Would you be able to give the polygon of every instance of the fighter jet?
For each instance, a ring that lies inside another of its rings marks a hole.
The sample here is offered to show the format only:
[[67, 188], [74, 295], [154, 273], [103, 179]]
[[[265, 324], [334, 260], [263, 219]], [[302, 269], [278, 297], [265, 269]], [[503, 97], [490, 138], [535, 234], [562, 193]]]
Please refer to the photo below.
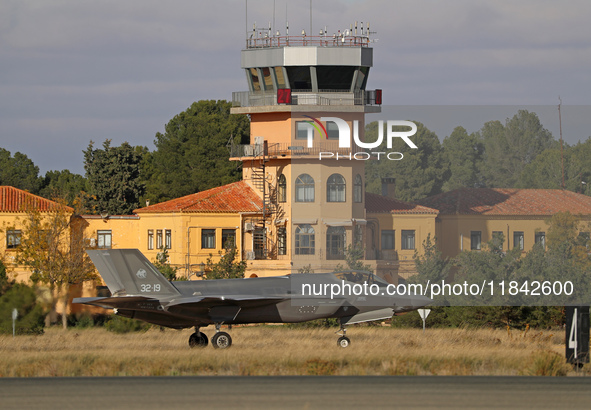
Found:
[[363, 322], [388, 319], [394, 315], [418, 309], [432, 302], [429, 298], [419, 295], [389, 296], [387, 290], [389, 284], [371, 273], [354, 271], [307, 274], [296, 274], [274, 277], [169, 282], [138, 249], [88, 250], [87, 251], [111, 293], [111, 297], [96, 297], [74, 298], [73, 303], [92, 305], [114, 310], [115, 314], [175, 329], [194, 328], [195, 332], [189, 338], [189, 347], [206, 347], [209, 342], [208, 337], [199, 329], [214, 324], [216, 332], [210, 340], [214, 348], [229, 348], [233, 341], [227, 332], [219, 331], [222, 325], [257, 323], [295, 323], [327, 318], [339, 319], [340, 327], [337, 346], [348, 347], [351, 341], [346, 335], [346, 325]]

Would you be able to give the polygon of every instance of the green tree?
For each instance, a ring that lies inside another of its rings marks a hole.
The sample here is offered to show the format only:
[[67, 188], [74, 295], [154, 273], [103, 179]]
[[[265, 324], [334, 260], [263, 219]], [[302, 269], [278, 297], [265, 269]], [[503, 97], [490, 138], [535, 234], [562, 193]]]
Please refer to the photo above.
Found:
[[[411, 139], [419, 149], [410, 149], [402, 139], [394, 138], [391, 150], [387, 148], [385, 138], [381, 146], [373, 150], [377, 152], [401, 152], [404, 156], [402, 160], [395, 160], [382, 159], [374, 161], [367, 161], [366, 168], [366, 188], [368, 192], [381, 194], [381, 177], [396, 177], [396, 198], [405, 201], [413, 201], [441, 193], [443, 184], [448, 177], [449, 167], [442, 150], [441, 144], [436, 134], [426, 128], [423, 124], [415, 121], [417, 132]], [[367, 141], [376, 141], [378, 134], [378, 122], [372, 122], [366, 126], [365, 134]]]
[[[62, 204], [58, 210], [45, 214], [32, 210], [28, 211], [23, 223], [21, 243], [17, 249], [16, 262], [25, 266], [32, 271], [31, 280], [35, 283], [43, 283], [48, 285], [53, 296], [51, 311], [55, 312], [57, 301], [59, 297], [65, 306], [68, 301], [70, 286], [89, 280], [93, 280], [97, 278], [94, 265], [85, 251], [83, 228], [81, 224], [72, 223], [71, 209]], [[65, 312], [62, 316], [62, 324], [65, 330], [67, 326], [67, 318]]]
[[17, 152], [12, 157], [10, 152], [0, 147], [0, 185], [6, 185], [11, 186], [37, 194], [41, 183], [39, 176], [39, 168], [24, 154]]
[[168, 250], [163, 246], [158, 253], [155, 260], [153, 264], [158, 270], [161, 273], [170, 281], [174, 281], [178, 279], [176, 275], [178, 270], [178, 268], [170, 266], [169, 259]]
[[[350, 244], [345, 248], [344, 253], [345, 261], [346, 265], [349, 270], [362, 271], [373, 273], [373, 268], [368, 264], [364, 264], [365, 249], [360, 241], [354, 244]], [[335, 272], [341, 271], [346, 269], [343, 265], [339, 264], [335, 268]]]
[[443, 191], [449, 191], [460, 188], [465, 187], [471, 188], [476, 186], [480, 183], [479, 176], [479, 170], [481, 167], [483, 148], [482, 143], [479, 142], [476, 134], [468, 135], [467, 131], [462, 127], [456, 127], [453, 131], [450, 136], [445, 138], [442, 144], [445, 155], [450, 168], [449, 177], [443, 184]]
[[69, 206], [75, 206], [82, 192], [87, 192], [86, 184], [86, 180], [82, 175], [72, 173], [68, 170], [63, 170], [61, 171], [48, 171], [43, 179], [40, 191], [40, 196], [53, 200], [53, 199], [60, 198], [64, 199]]
[[237, 261], [238, 254], [238, 250], [232, 241], [227, 241], [225, 247], [224, 252], [219, 251], [220, 258], [217, 263], [213, 262], [213, 256], [212, 254], [208, 257], [206, 265], [207, 266], [205, 278], [207, 279], [223, 279], [244, 278], [244, 274], [247, 266], [246, 261]]
[[157, 133], [155, 142], [156, 150], [152, 153], [149, 164], [144, 165], [148, 169], [146, 198], [155, 203], [191, 194], [240, 180], [241, 173], [236, 164], [228, 160], [230, 153], [227, 145], [232, 141], [236, 144], [248, 143], [249, 133], [249, 121], [245, 115], [230, 115], [231, 103], [224, 101], [202, 101], [194, 103], [185, 111], [172, 118], [165, 127], [165, 134]]
[[85, 168], [89, 191], [88, 208], [97, 213], [107, 212], [112, 215], [123, 215], [130, 214], [140, 206], [140, 197], [145, 193], [145, 186], [140, 180], [140, 165], [142, 160], [141, 156], [136, 149], [126, 142], [119, 147], [111, 147], [109, 139], [103, 143], [103, 149], [95, 149], [92, 141], [84, 152]]
[[17, 308], [18, 316], [15, 326], [15, 333], [20, 334], [38, 334], [43, 332], [43, 321], [44, 313], [42, 308], [37, 302], [37, 297], [33, 287], [20, 283], [14, 283], [2, 294], [0, 294], [0, 333], [8, 334], [12, 333], [12, 310]]
[[499, 121], [486, 122], [478, 135], [484, 147], [481, 175], [485, 186], [490, 187], [510, 188], [517, 186], [525, 167], [535, 160], [537, 156], [545, 150], [556, 146], [556, 142], [549, 131], [542, 126], [537, 115], [526, 110], [519, 110], [517, 114], [503, 124]]
[[409, 278], [411, 282], [416, 283], [425, 284], [429, 281], [434, 282], [440, 282], [440, 281], [448, 278], [450, 267], [448, 258], [443, 258], [442, 253], [438, 248], [436, 238], [431, 239], [430, 232], [422, 243], [423, 251], [422, 255], [415, 251], [414, 258], [417, 274], [410, 278]]

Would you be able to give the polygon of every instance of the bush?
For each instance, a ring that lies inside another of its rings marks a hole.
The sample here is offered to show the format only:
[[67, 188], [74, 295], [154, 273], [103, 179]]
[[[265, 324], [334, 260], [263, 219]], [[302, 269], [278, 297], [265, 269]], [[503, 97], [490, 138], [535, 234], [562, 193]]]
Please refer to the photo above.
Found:
[[109, 320], [105, 322], [105, 326], [106, 330], [116, 333], [143, 332], [144, 332], [151, 328], [150, 324], [137, 320], [113, 315]]
[[44, 319], [45, 315], [41, 306], [37, 304], [37, 300], [35, 292], [33, 288], [21, 283], [12, 285], [0, 298], [0, 333], [12, 334], [12, 312], [15, 307], [18, 312], [15, 329], [16, 334], [39, 334], [43, 333]]

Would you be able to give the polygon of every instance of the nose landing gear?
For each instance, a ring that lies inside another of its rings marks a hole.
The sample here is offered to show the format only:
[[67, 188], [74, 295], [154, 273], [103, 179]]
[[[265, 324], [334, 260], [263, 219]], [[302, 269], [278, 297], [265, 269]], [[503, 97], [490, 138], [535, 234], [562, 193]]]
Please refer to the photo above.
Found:
[[[338, 339], [337, 342], [337, 346], [344, 348], [348, 347], [350, 344], [350, 340], [346, 335], [346, 330], [341, 323], [341, 328], [336, 332], [337, 334], [341, 335]], [[341, 334], [339, 332], [342, 332], [342, 335]]]

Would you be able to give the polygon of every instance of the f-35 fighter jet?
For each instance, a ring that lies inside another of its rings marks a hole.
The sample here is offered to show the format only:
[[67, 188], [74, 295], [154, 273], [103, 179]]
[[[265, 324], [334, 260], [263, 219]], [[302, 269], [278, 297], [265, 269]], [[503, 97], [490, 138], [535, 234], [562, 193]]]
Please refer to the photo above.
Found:
[[110, 297], [74, 298], [73, 303], [93, 305], [114, 310], [116, 315], [142, 320], [153, 324], [178, 329], [195, 327], [195, 332], [189, 337], [189, 346], [194, 347], [206, 347], [209, 342], [207, 336], [199, 329], [214, 324], [217, 331], [210, 340], [215, 349], [231, 347], [232, 339], [228, 333], [220, 331], [221, 325], [256, 323], [294, 323], [327, 318], [339, 318], [341, 336], [338, 340], [338, 346], [347, 347], [350, 343], [345, 326], [350, 324], [391, 318], [393, 314], [398, 314], [420, 308], [432, 302], [429, 298], [418, 295], [388, 295], [388, 283], [372, 274], [354, 271], [312, 274], [296, 274], [276, 277], [170, 282], [157, 270], [139, 250], [134, 249], [89, 250], [88, 253], [111, 293]]

